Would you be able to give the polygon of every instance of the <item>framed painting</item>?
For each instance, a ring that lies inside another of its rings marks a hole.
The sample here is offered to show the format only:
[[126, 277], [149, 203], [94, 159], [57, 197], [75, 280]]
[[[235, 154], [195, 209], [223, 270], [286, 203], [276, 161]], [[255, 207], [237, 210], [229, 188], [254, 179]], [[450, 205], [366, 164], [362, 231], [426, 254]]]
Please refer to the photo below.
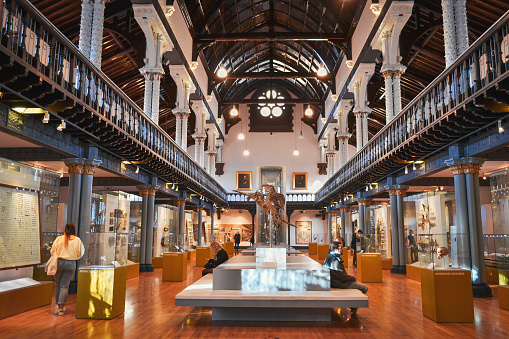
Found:
[[310, 241], [311, 232], [312, 226], [312, 222], [310, 221], [297, 221], [295, 224], [295, 232], [296, 232], [295, 236], [296, 244], [308, 244]]
[[292, 188], [295, 189], [303, 189], [303, 190], [307, 189], [307, 174], [306, 172], [302, 172], [298, 173], [294, 172], [293, 174], [292, 183]]
[[252, 173], [253, 172], [250, 171], [246, 172], [236, 172], [236, 183], [237, 181], [236, 189], [239, 190], [252, 190]]

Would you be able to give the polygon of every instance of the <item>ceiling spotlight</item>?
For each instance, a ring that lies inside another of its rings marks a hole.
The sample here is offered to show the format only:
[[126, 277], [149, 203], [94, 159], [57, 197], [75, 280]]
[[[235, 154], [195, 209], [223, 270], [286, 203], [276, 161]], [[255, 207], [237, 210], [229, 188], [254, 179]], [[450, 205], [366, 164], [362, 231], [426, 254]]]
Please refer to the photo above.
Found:
[[238, 135], [238, 139], [240, 140], [244, 140], [245, 138], [244, 134], [242, 132]]
[[224, 66], [221, 66], [217, 72], [217, 76], [221, 78], [225, 78], [227, 75], [228, 74]]
[[50, 117], [49, 112], [46, 112], [42, 121], [44, 123], [48, 123], [50, 119]]
[[66, 122], [63, 120], [61, 120], [61, 123], [57, 128], [58, 131], [61, 131], [66, 128]]
[[502, 126], [502, 121], [500, 120], [498, 120], [498, 129], [499, 133], [503, 133], [505, 130]]
[[319, 76], [323, 76], [327, 75], [328, 72], [327, 71], [323, 64], [321, 64], [318, 69], [317, 74]]
[[233, 106], [233, 107], [230, 111], [230, 116], [233, 117], [238, 116], [239, 114], [239, 113], [235, 106]]
[[299, 154], [299, 152], [297, 148], [295, 148], [294, 152], [293, 150], [293, 155], [296, 156], [300, 155]]
[[313, 111], [308, 105], [308, 108], [306, 109], [304, 114], [309, 117], [313, 115]]
[[249, 154], [249, 152], [247, 148], [246, 148], [243, 153], [243, 155], [248, 156]]

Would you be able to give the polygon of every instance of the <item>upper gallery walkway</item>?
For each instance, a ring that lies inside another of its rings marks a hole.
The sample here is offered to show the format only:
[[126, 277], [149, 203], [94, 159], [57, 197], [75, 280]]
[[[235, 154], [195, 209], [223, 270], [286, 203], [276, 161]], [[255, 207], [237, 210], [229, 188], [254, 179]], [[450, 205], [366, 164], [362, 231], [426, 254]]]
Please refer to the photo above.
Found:
[[[48, 124], [54, 131], [58, 125], [65, 121], [67, 127], [61, 131], [77, 140], [95, 146], [124, 161], [135, 164], [147, 172], [169, 183], [175, 183], [204, 196], [221, 207], [227, 204], [226, 192], [223, 187], [170, 138], [167, 133], [151, 120], [130, 98], [96, 67], [27, 0], [8, 0], [0, 12], [1, 23], [0, 42], [0, 87], [5, 94], [3, 102], [9, 96], [29, 107], [38, 107], [50, 113]], [[19, 124], [10, 133], [22, 132], [27, 127]], [[8, 117], [12, 124], [17, 124], [13, 115]]]
[[[509, 12], [507, 12], [460, 56], [457, 60], [431, 83], [416, 97], [388, 124], [383, 128], [358, 152], [326, 182], [316, 194], [315, 203], [319, 206], [325, 206], [365, 187], [370, 183], [379, 182], [399, 171], [403, 173], [404, 167], [415, 162], [420, 163], [447, 151], [448, 146], [457, 143], [467, 143], [476, 137], [495, 129], [497, 122], [503, 123], [509, 120]], [[488, 147], [495, 148], [509, 142], [508, 138], [491, 138]], [[471, 152], [468, 156], [473, 156], [484, 150], [486, 145]], [[446, 164], [439, 160], [441, 166]]]

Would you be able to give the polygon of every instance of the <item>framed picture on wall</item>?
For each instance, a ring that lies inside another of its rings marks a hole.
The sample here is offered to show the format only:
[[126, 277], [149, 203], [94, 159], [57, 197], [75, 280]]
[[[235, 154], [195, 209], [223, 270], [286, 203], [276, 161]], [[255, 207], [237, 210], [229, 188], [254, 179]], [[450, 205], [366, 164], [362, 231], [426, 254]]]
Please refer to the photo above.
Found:
[[295, 224], [295, 232], [296, 232], [295, 236], [296, 244], [306, 244], [310, 242], [311, 231], [312, 227], [312, 222], [310, 221], [297, 221]]
[[239, 190], [252, 190], [252, 173], [253, 172], [250, 171], [246, 172], [236, 172], [236, 183], [237, 181], [236, 189]]
[[306, 172], [302, 172], [298, 173], [294, 172], [293, 174], [292, 183], [292, 188], [295, 189], [307, 189], [307, 174]]

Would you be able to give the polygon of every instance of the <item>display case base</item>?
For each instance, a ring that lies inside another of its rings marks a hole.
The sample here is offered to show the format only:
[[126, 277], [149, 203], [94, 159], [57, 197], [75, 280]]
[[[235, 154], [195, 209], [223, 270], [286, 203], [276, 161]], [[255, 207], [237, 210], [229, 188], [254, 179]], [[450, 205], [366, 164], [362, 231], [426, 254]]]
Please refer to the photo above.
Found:
[[163, 257], [153, 257], [152, 260], [152, 264], [154, 268], [162, 268], [163, 266]]
[[230, 259], [231, 258], [234, 256], [234, 243], [232, 242], [227, 242], [223, 244], [223, 247], [227, 253]]
[[508, 310], [509, 312], [509, 286], [505, 285], [506, 286], [498, 286], [498, 295], [499, 307], [505, 310]]
[[112, 319], [124, 313], [125, 308], [126, 288], [127, 266], [112, 268], [114, 267], [87, 267], [83, 267], [78, 270], [78, 291], [76, 303], [76, 319], [102, 319], [107, 320]]
[[43, 266], [39, 267], [33, 267], [33, 276], [32, 278], [37, 281], [54, 281], [54, 277], [52, 276], [48, 276], [45, 271], [45, 267]]
[[154, 266], [151, 264], [140, 264], [140, 267], [139, 272], [154, 272]]
[[436, 322], [474, 322], [474, 312], [472, 287], [470, 271], [461, 269], [439, 269], [433, 270], [425, 268], [421, 268], [421, 291], [423, 315]]
[[393, 259], [391, 258], [383, 258], [382, 261], [382, 270], [391, 270], [393, 266]]
[[345, 247], [343, 250], [343, 254], [342, 252], [341, 257], [343, 260], [344, 267], [347, 268], [349, 267], [348, 263], [349, 257], [349, 252]]
[[486, 278], [488, 283], [493, 284], [499, 284], [499, 280], [498, 273], [496, 268], [488, 267], [486, 267]]
[[483, 284], [473, 284], [472, 286], [473, 292], [473, 296], [477, 298], [491, 297], [493, 296], [491, 288], [485, 283]]
[[178, 281], [178, 282], [186, 280], [187, 276], [187, 253], [164, 253], [163, 258], [163, 265], [162, 280], [165, 281]]
[[318, 251], [318, 244], [313, 242], [310, 242], [309, 245], [309, 255], [317, 255]]
[[210, 249], [209, 247], [197, 247], [196, 250], [196, 267], [202, 267], [207, 263], [209, 258], [211, 258], [211, 254]]
[[197, 259], [196, 258], [196, 250], [190, 250], [186, 252], [187, 254], [187, 260]]
[[138, 263], [132, 263], [127, 265], [127, 275], [126, 279], [129, 279], [134, 278], [139, 276], [140, 270], [140, 264]]
[[[419, 266], [407, 265], [406, 266], [406, 277], [409, 279], [414, 280], [420, 282], [421, 280], [421, 269]], [[399, 272], [393, 272], [391, 268], [391, 273], [401, 273]], [[393, 266], [396, 267], [401, 267], [399, 266]]]
[[33, 285], [0, 292], [0, 319], [8, 317], [47, 305], [51, 304], [54, 282], [40, 282]]
[[319, 262], [323, 262], [326, 258], [328, 256], [329, 250], [329, 245], [327, 244], [319, 244], [318, 247], [318, 260]]
[[366, 282], [374, 283], [378, 282], [382, 282], [382, 259], [380, 253], [358, 253], [357, 256], [357, 268], [358, 280], [365, 283]]

